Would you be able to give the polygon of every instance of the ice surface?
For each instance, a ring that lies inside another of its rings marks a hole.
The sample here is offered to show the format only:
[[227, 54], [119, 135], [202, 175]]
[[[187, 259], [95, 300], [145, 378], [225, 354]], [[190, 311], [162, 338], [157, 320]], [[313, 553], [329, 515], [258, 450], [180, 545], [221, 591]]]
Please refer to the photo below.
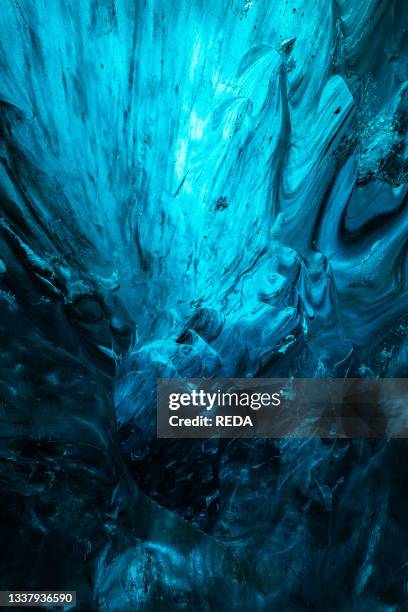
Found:
[[155, 434], [155, 380], [157, 376], [313, 377], [408, 376], [406, 275], [407, 193], [407, 5], [404, 0], [372, 1], [285, 0], [221, 1], [36, 0], [2, 1], [0, 8], [0, 222], [1, 422], [2, 544], [9, 551], [0, 571], [2, 588], [76, 588], [84, 609], [301, 610], [397, 610], [406, 604], [406, 532], [407, 448], [404, 441], [158, 441]]

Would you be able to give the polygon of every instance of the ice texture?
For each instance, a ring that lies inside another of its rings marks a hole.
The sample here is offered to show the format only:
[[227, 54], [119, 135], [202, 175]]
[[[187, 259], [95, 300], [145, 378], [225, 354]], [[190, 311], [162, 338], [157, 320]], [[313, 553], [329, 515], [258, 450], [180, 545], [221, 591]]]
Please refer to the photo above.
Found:
[[82, 610], [348, 610], [378, 612], [406, 610], [408, 450], [405, 440], [235, 440], [165, 441], [156, 439], [155, 386], [157, 377], [404, 377], [408, 376], [407, 249], [408, 5], [406, 0], [179, 0], [2, 0], [0, 7], [0, 405], [1, 589], [75, 589]]

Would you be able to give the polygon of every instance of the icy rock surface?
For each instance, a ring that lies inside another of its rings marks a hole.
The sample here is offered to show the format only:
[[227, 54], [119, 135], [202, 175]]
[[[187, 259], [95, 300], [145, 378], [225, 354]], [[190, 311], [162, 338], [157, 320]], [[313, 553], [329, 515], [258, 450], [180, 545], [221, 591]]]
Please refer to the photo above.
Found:
[[155, 380], [157, 376], [235, 376], [244, 377], [407, 376], [407, 330], [407, 3], [403, 0], [318, 0], [188, 1], [60, 0], [4, 0], [0, 7], [0, 160], [1, 484], [6, 502], [1, 505], [3, 548], [9, 551], [0, 572], [2, 589], [20, 588], [23, 574], [27, 588], [76, 588], [84, 609], [139, 609], [402, 610], [406, 604], [407, 448], [405, 442], [239, 441], [157, 441], [155, 433]]

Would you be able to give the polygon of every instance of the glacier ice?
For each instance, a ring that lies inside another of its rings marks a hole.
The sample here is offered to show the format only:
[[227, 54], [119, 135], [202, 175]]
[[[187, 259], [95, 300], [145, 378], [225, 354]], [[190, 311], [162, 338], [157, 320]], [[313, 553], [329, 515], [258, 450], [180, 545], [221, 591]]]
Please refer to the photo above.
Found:
[[166, 441], [155, 439], [155, 377], [298, 377], [407, 376], [406, 245], [407, 217], [407, 6], [405, 1], [287, 0], [181, 1], [73, 0], [4, 0], [0, 7], [0, 220], [1, 428], [2, 540], [8, 551], [0, 576], [3, 589], [26, 588], [76, 589], [84, 609], [171, 609], [398, 610], [406, 606], [406, 443], [401, 441], [240, 440]]

